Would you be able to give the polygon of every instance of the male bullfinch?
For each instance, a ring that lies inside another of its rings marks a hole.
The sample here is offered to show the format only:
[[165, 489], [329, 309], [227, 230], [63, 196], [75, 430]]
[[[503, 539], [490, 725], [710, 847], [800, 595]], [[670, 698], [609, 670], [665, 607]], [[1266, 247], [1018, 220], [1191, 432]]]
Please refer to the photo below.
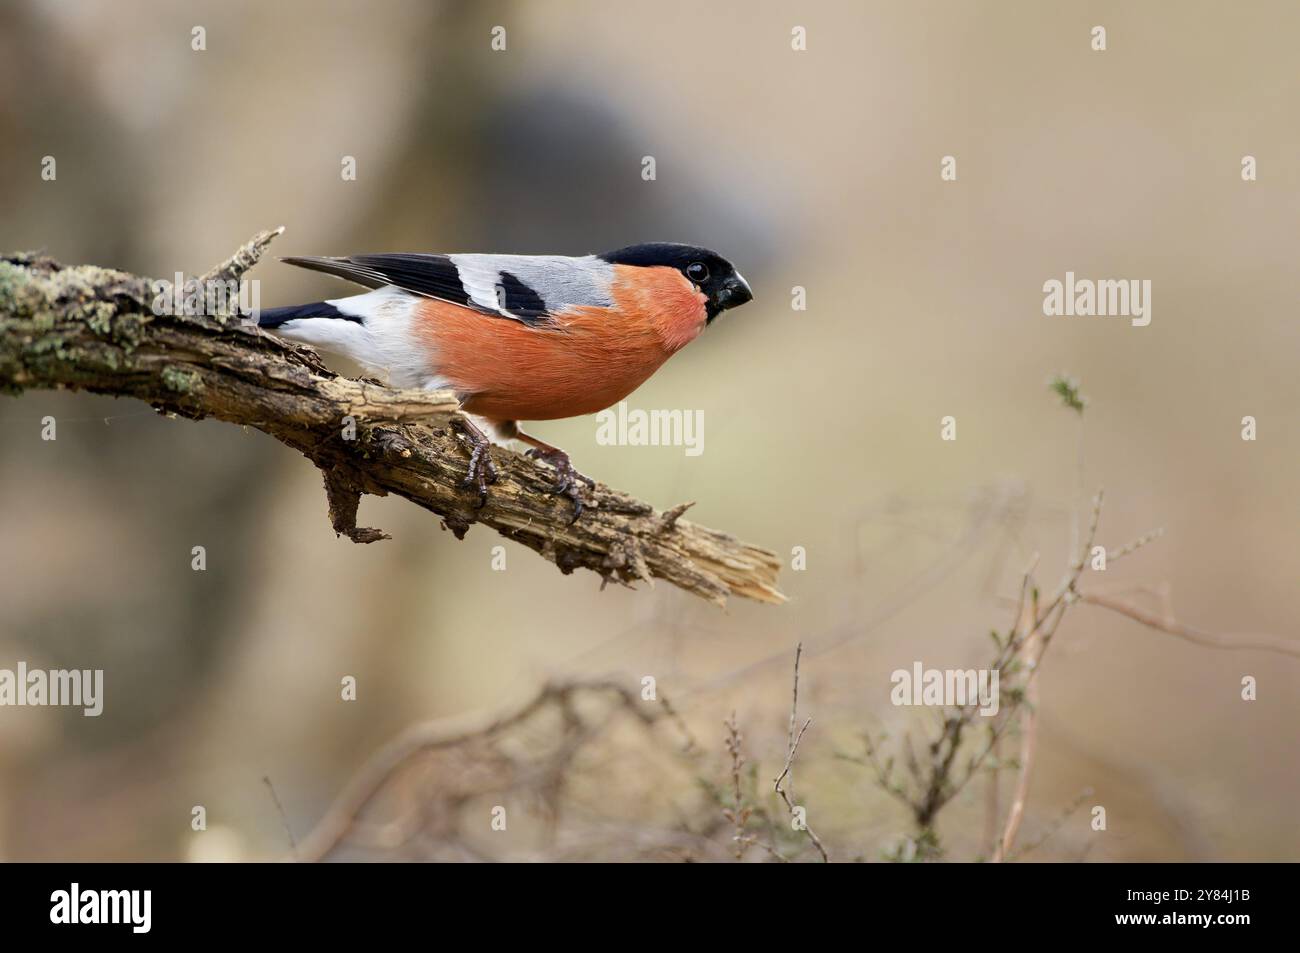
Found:
[[574, 520], [582, 513], [581, 483], [594, 484], [572, 468], [567, 453], [520, 430], [518, 421], [565, 418], [597, 412], [622, 400], [724, 311], [752, 300], [750, 286], [727, 260], [706, 248], [674, 243], [648, 243], [583, 257], [468, 254], [379, 254], [342, 257], [287, 257], [284, 262], [333, 275], [375, 290], [354, 296], [260, 312], [258, 324], [305, 342], [344, 354], [396, 386], [455, 390], [468, 417], [452, 421], [456, 431], [470, 442], [470, 463], [465, 485], [478, 489], [480, 506], [496, 477], [485, 429], [500, 439], [518, 439], [532, 446], [529, 455], [549, 463], [560, 475], [553, 491], [574, 501]]

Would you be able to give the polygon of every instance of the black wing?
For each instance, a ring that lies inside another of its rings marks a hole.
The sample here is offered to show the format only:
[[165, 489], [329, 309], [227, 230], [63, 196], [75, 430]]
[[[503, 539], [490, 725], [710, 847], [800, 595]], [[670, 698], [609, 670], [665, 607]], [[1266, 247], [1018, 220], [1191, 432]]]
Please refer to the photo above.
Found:
[[448, 256], [406, 253], [361, 255], [344, 257], [285, 257], [280, 260], [293, 265], [333, 275], [366, 287], [375, 288], [392, 285], [414, 294], [449, 302], [489, 314], [497, 313], [475, 303], [463, 285], [457, 267]]

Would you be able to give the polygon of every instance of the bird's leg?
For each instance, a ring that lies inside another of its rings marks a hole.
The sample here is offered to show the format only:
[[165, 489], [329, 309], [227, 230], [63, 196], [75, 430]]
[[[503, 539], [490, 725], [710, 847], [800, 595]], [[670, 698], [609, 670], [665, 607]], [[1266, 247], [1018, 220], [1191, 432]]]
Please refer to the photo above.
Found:
[[450, 428], [457, 434], [466, 438], [470, 445], [470, 451], [467, 477], [462, 483], [462, 487], [477, 489], [479, 500], [477, 505], [480, 509], [485, 504], [487, 496], [487, 486], [496, 482], [498, 475], [490, 455], [491, 442], [483, 432], [466, 417], [457, 415], [450, 419]]
[[595, 487], [595, 481], [576, 470], [572, 465], [566, 452], [520, 430], [516, 424], [512, 436], [532, 446], [526, 455], [531, 458], [544, 461], [558, 472], [558, 481], [549, 491], [554, 494], [563, 496], [571, 500], [574, 506], [574, 512], [570, 524], [577, 521], [584, 509], [582, 486]]

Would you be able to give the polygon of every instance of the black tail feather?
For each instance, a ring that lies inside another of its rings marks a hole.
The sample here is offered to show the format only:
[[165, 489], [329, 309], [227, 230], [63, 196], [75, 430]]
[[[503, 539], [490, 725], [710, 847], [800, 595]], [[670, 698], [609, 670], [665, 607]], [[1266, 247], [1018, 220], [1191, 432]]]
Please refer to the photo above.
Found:
[[291, 320], [310, 318], [339, 319], [362, 323], [361, 317], [344, 314], [328, 302], [317, 302], [300, 305], [277, 308], [261, 309], [258, 315], [258, 327], [278, 327]]

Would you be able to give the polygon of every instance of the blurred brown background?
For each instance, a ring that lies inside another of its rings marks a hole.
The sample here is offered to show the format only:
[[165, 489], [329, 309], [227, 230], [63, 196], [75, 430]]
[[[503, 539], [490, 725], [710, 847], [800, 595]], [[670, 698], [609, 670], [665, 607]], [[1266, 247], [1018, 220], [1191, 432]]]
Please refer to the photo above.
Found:
[[[203, 271], [260, 228], [287, 225], [278, 255], [428, 250], [579, 254], [652, 239], [702, 243], [733, 259], [755, 288], [755, 303], [725, 316], [630, 399], [633, 407], [703, 409], [706, 449], [597, 446], [592, 418], [538, 425], [584, 471], [661, 506], [697, 499], [692, 518], [788, 554], [805, 546], [807, 571], [782, 573], [786, 607], [735, 602], [722, 613], [673, 588], [601, 591], [593, 574], [569, 576], [507, 542], [507, 572], [491, 571], [496, 535], [477, 527], [459, 544], [428, 514], [400, 500], [365, 498], [361, 520], [394, 534], [391, 542], [361, 547], [333, 538], [315, 469], [265, 436], [226, 425], [163, 420], [138, 403], [42, 392], [0, 403], [0, 663], [106, 669], [106, 713], [0, 708], [0, 857], [11, 859], [260, 859], [284, 854], [287, 834], [262, 778], [271, 777], [291, 829], [305, 834], [368, 754], [412, 721], [510, 708], [552, 677], [655, 677], [709, 751], [697, 770], [723, 781], [721, 720], [735, 708], [760, 779], [775, 777], [785, 753], [792, 647], [805, 641], [801, 710], [815, 719], [801, 751], [800, 793], [818, 830], [854, 855], [874, 860], [908, 824], [860, 767], [836, 758], [867, 727], [896, 732], [924, 717], [888, 704], [893, 668], [979, 666], [1030, 553], [1041, 552], [1045, 586], [1063, 565], [1077, 481], [1075, 420], [1044, 387], [1054, 371], [1076, 374], [1087, 394], [1085, 487], [1108, 490], [1100, 540], [1115, 547], [1157, 525], [1168, 534], [1097, 582], [1104, 589], [1166, 584], [1180, 618], [1213, 631], [1292, 634], [1299, 602], [1296, 239], [1300, 197], [1300, 84], [1293, 48], [1300, 12], [1293, 3], [746, 3], [223, 3], [12, 2], [0, 7], [0, 245], [157, 276]], [[1066, 622], [1043, 668], [1040, 748], [1025, 833], [1043, 834], [1085, 787], [1108, 809], [1108, 831], [1094, 834], [1082, 810], [1031, 856], [1038, 860], [1297, 859], [1299, 661], [1269, 654], [1207, 651], [1083, 605]], [[622, 823], [668, 826], [697, 795], [691, 777], [659, 777], [630, 737], [619, 764], [585, 799]], [[1152, 280], [1153, 322], [1043, 316], [1041, 284], [1065, 274]], [[265, 307], [339, 295], [339, 284], [268, 261], [256, 268]], [[983, 802], [972, 788], [941, 823], [950, 857], [979, 856]], [[484, 857], [536, 857], [536, 810], [521, 804], [507, 836], [481, 838]], [[628, 838], [611, 837], [588, 856], [629, 857]], [[343, 675], [359, 679], [358, 701], [338, 700]], [[958, 418], [958, 441], [939, 441], [942, 416]], [[1259, 679], [1259, 701], [1239, 700], [1245, 674]], [[958, 181], [940, 181], [941, 156], [957, 157]], [[44, 414], [59, 419], [57, 442], [39, 440]], [[207, 807], [209, 831], [190, 831], [194, 804]], [[191, 546], [207, 547], [208, 571], [190, 570]], [[1090, 50], [1092, 25], [1107, 27], [1108, 51]], [[1245, 154], [1258, 157], [1259, 181], [1240, 180]], [[1239, 439], [1246, 414], [1260, 421], [1256, 443]], [[490, 50], [492, 26], [507, 27], [507, 51]], [[792, 26], [807, 27], [808, 50], [791, 51]], [[792, 286], [807, 287], [808, 310], [791, 310]], [[341, 180], [342, 156], [357, 157], [357, 181]], [[657, 157], [657, 181], [641, 180], [642, 156]], [[40, 180], [44, 155], [57, 157], [57, 181]], [[193, 26], [206, 28], [206, 51], [191, 50]]]

